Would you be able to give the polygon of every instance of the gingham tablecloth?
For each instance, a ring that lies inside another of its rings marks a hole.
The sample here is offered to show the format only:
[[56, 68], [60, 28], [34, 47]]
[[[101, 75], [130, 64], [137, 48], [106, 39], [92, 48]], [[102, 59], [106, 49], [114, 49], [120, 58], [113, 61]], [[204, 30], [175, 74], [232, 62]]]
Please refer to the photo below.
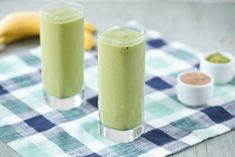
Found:
[[165, 42], [155, 31], [147, 31], [146, 69], [145, 106], [145, 133], [137, 140], [128, 144], [121, 144], [110, 141], [100, 136], [97, 130], [99, 120], [97, 108], [97, 60], [96, 53], [86, 53], [85, 87], [85, 103], [80, 107], [69, 111], [61, 112], [57, 111], [51, 108], [44, 103], [40, 71], [40, 49], [38, 48], [24, 54], [2, 58], [0, 61], [0, 139], [5, 142], [18, 153], [25, 157], [38, 157], [87, 156], [92, 157], [105, 156], [137, 156], [148, 157], [155, 156], [159, 157], [168, 155], [179, 151], [189, 147], [209, 138], [214, 137], [229, 131], [235, 128], [235, 80], [226, 85], [220, 86], [216, 86], [214, 90], [214, 97], [207, 107], [195, 109], [185, 107], [177, 100], [175, 88], [176, 78], [178, 73], [188, 69], [197, 69], [199, 65], [199, 61], [196, 56], [198, 52], [177, 42], [169, 43]]

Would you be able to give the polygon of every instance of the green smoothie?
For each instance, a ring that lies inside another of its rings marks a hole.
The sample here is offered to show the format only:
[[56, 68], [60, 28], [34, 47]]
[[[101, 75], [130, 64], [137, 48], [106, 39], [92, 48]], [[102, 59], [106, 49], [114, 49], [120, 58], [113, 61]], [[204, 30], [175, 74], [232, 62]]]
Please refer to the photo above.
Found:
[[79, 8], [63, 5], [65, 6], [51, 6], [44, 9], [41, 13], [40, 38], [42, 50], [42, 73], [44, 89], [47, 94], [60, 98], [66, 98], [75, 95], [81, 91], [83, 87], [84, 78], [83, 74], [84, 70], [84, 24], [83, 11], [78, 9]]
[[141, 125], [143, 120], [144, 90], [145, 57], [145, 47], [144, 34], [138, 30], [126, 27], [115, 27], [106, 30], [100, 33], [98, 43], [98, 55], [99, 85], [99, 107], [101, 123], [108, 127], [119, 130], [129, 130], [137, 127]]

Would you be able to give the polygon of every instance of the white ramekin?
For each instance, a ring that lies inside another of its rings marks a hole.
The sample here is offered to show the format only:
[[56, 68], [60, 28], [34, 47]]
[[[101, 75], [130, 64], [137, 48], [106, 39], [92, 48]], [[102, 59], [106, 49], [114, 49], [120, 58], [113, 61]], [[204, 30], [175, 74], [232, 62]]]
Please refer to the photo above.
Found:
[[205, 54], [201, 57], [200, 68], [201, 71], [207, 73], [208, 73], [214, 77], [214, 82], [217, 84], [224, 84], [230, 81], [234, 78], [235, 63], [235, 59], [231, 54], [223, 52], [218, 52], [225, 56], [229, 58], [231, 61], [228, 63], [221, 63], [223, 64], [215, 63], [207, 61], [208, 56], [216, 52], [215, 50], [214, 52], [210, 52]]
[[[178, 75], [177, 80], [176, 91], [177, 89], [177, 96], [178, 100], [182, 102], [184, 105], [192, 107], [197, 107], [207, 105], [207, 103], [212, 97], [214, 84], [214, 80], [212, 76], [209, 74], [197, 71], [187, 71]], [[208, 76], [212, 80], [208, 83], [203, 85], [193, 85], [185, 83], [180, 79], [182, 75], [187, 74], [185, 73], [190, 73], [193, 72], [202, 73]]]

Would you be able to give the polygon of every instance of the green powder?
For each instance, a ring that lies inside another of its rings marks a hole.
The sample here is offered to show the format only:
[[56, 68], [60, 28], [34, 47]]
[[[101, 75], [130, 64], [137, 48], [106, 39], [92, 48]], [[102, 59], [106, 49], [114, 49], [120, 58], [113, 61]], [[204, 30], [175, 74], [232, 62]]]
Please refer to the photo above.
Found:
[[217, 52], [212, 54], [207, 58], [207, 61], [214, 63], [224, 64], [230, 62], [230, 59], [226, 56], [225, 56], [220, 53]]

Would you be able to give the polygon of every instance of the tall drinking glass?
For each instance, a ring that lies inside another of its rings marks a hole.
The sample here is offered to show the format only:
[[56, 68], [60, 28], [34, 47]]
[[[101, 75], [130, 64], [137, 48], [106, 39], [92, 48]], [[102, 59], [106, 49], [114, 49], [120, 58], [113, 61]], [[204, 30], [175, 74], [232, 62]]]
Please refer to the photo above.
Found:
[[46, 101], [50, 105], [56, 109], [61, 110], [67, 110], [80, 105], [82, 102], [83, 93], [84, 75], [84, 19], [83, 10], [82, 6], [73, 2], [65, 1], [63, 2], [55, 2], [47, 5], [41, 9], [40, 16], [40, 39], [42, 51], [42, 75]]
[[102, 135], [114, 141], [125, 143], [133, 141], [140, 136], [143, 131], [143, 122], [144, 88], [145, 60], [145, 39], [143, 31], [135, 28], [127, 27], [111, 27], [99, 33], [98, 46], [98, 67], [99, 99], [99, 107], [100, 121], [99, 130]]

